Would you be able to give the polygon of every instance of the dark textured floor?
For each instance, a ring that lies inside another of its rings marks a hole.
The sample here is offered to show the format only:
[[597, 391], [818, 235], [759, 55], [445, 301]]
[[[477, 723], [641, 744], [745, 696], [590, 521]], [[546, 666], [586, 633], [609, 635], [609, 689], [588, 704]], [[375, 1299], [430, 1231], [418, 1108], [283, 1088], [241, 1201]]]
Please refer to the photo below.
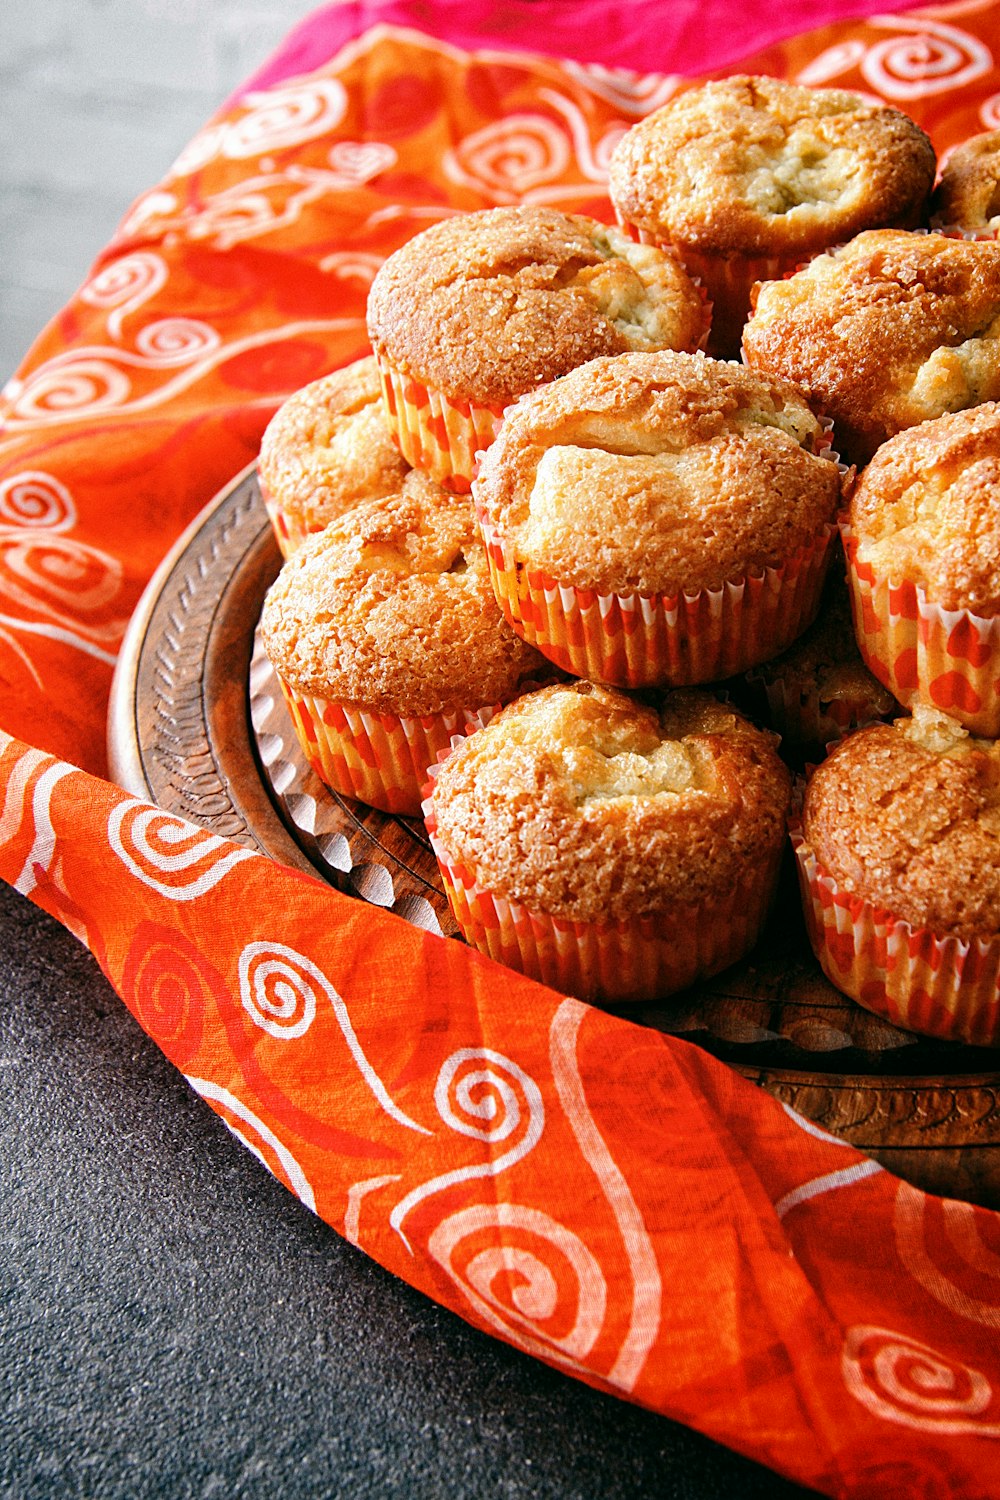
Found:
[[[805, 1493], [675, 1425], [602, 1396], [484, 1337], [380, 1270], [314, 1219], [237, 1144], [137, 1028], [86, 952], [63, 930], [0, 884], [0, 1495], [5, 1500], [143, 1500], [147, 1497], [408, 1497], [578, 1497], [582, 1500], [774, 1500]], [[157, 180], [198, 125], [311, 6], [298, 0], [3, 0], [0, 4], [0, 380], [10, 374], [38, 330], [71, 294], [134, 196]]]

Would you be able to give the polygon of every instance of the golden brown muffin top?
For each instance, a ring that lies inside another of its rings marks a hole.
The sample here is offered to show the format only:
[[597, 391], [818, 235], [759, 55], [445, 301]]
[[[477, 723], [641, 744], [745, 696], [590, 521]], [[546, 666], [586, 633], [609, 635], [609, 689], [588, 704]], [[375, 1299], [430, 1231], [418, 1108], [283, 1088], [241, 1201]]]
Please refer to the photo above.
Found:
[[431, 797], [440, 841], [450, 854], [473, 869], [481, 885], [546, 914], [582, 919], [635, 917], [720, 896], [750, 869], [765, 867], [783, 842], [790, 776], [774, 750], [774, 739], [704, 692], [675, 692], [657, 710], [610, 688], [577, 682], [546, 688], [515, 701], [483, 730], [456, 748], [441, 768]]
[[616, 148], [610, 167], [610, 194], [621, 217], [660, 239], [711, 253], [784, 255], [818, 250], [870, 227], [919, 225], [935, 173], [935, 154], [929, 139], [910, 118], [893, 108], [874, 106], [847, 92], [804, 88], [764, 76], [741, 75], [706, 84], [681, 94], [630, 129]]
[[972, 738], [953, 721], [933, 711], [918, 711], [913, 718], [863, 729], [842, 742], [812, 776], [805, 795], [803, 831], [818, 860], [841, 886], [917, 927], [966, 939], [1000, 934], [1000, 743]]
[[300, 389], [281, 405], [264, 432], [258, 464], [261, 480], [278, 504], [296, 520], [302, 530], [316, 531], [358, 502], [397, 491], [409, 468], [392, 440], [382, 409], [377, 363], [369, 356]]
[[941, 179], [932, 196], [931, 210], [935, 224], [956, 226], [966, 230], [997, 233], [1000, 229], [1000, 129], [975, 136], [955, 149], [949, 156], [942, 169]]
[[386, 261], [371, 286], [367, 323], [374, 348], [407, 373], [452, 397], [499, 409], [515, 397], [598, 355], [664, 348], [695, 349], [704, 335], [707, 319], [703, 297], [676, 260], [665, 252], [635, 244], [623, 233], [584, 216], [563, 214], [547, 208], [498, 208], [449, 218], [416, 236]]
[[310, 540], [284, 565], [265, 602], [261, 623], [265, 650], [276, 669], [297, 691], [405, 716], [492, 705], [510, 695], [524, 678], [546, 666], [542, 657], [513, 633], [502, 617], [491, 590], [485, 554], [467, 497], [455, 495], [413, 470], [396, 494], [360, 504]]
[[833, 419], [842, 451], [853, 463], [866, 463], [880, 443], [899, 431], [936, 416], [1000, 398], [1000, 242], [969, 242], [940, 235], [887, 230], [863, 233], [838, 250], [818, 257], [790, 278], [761, 284], [756, 291], [754, 310], [743, 334], [744, 358], [752, 368], [794, 381]]
[[786, 652], [754, 669], [750, 677], [769, 683], [781, 682], [787, 694], [818, 700], [821, 705], [845, 699], [866, 703], [865, 718], [883, 718], [899, 707], [892, 695], [868, 670], [861, 657], [854, 632], [847, 586], [841, 567], [828, 578], [817, 619]]
[[983, 616], [1000, 613], [1000, 404], [990, 402], [957, 414], [942, 416], [901, 433], [880, 448], [868, 466], [850, 502], [849, 516], [858, 544], [858, 556], [896, 584], [905, 580], [920, 584], [929, 599], [947, 609], [968, 609]]
[[696, 355], [666, 352], [598, 359], [523, 398], [510, 412], [483, 460], [474, 491], [490, 520], [513, 546], [517, 559], [549, 572], [562, 583], [609, 592], [673, 593], [715, 586], [788, 557], [834, 516], [841, 496], [837, 463], [812, 451], [822, 440], [822, 427], [800, 394], [785, 382], [755, 375], [741, 366]]

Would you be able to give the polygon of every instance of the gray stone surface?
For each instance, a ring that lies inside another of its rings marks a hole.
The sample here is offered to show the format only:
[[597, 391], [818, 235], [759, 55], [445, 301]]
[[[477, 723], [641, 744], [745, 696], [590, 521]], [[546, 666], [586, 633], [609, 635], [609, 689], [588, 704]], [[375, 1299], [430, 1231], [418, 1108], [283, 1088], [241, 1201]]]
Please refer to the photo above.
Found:
[[562, 1500], [722, 1500], [782, 1500], [807, 1493], [662, 1418], [593, 1391], [477, 1332], [373, 1264], [311, 1215], [235, 1141], [138, 1028], [89, 956], [68, 933], [0, 882], [0, 1494], [7, 1500], [144, 1500], [164, 1496], [296, 1500], [300, 1497], [558, 1497]]
[[183, 146], [232, 89], [257, 68], [296, 22], [317, 7], [310, 0], [47, 0], [2, 0], [0, 7], [0, 325], [0, 383], [11, 374], [36, 335], [81, 283], [93, 261], [136, 196], [159, 180]]

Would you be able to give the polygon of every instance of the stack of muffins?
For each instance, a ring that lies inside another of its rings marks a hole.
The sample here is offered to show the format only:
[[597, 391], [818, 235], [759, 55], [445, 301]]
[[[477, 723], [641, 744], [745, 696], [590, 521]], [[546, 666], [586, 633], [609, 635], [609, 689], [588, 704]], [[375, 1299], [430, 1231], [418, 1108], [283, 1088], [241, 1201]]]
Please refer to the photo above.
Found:
[[[293, 396], [267, 429], [260, 480], [286, 563], [266, 602], [261, 629], [310, 764], [331, 787], [391, 811], [424, 814], [454, 914], [467, 938], [497, 959], [578, 996], [618, 1002], [662, 997], [734, 962], [756, 943], [776, 884], [792, 788], [773, 728], [801, 750], [849, 735], [810, 780], [796, 833], [808, 924], [821, 963], [839, 988], [906, 1025], [980, 1042], [1000, 1039], [1000, 756], [983, 736], [1000, 736], [1000, 407], [1000, 246], [982, 236], [921, 232], [936, 169], [931, 143], [907, 117], [839, 92], [801, 89], [766, 78], [735, 78], [688, 91], [626, 133], [611, 166], [611, 193], [620, 228], [546, 209], [501, 209], [443, 219], [391, 256], [372, 284], [368, 322], [374, 356]], [[772, 715], [764, 729], [732, 706], [742, 692]], [[867, 465], [844, 516], [845, 465]], [[916, 711], [898, 725], [851, 731], [899, 711], [895, 699]], [[836, 537], [843, 527], [858, 655]]]

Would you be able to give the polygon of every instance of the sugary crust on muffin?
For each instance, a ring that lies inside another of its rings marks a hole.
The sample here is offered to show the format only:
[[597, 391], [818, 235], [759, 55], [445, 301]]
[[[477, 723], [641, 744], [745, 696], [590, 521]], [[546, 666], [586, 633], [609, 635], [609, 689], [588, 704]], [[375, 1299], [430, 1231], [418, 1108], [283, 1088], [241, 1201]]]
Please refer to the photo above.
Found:
[[662, 251], [633, 243], [625, 234], [589, 218], [542, 208], [503, 208], [452, 217], [416, 236], [386, 261], [372, 284], [368, 305], [368, 327], [373, 346], [402, 371], [451, 397], [498, 409], [517, 396], [598, 355], [665, 347], [696, 349], [706, 330], [706, 312], [702, 295], [676, 260]]
[[897, 584], [905, 580], [921, 585], [929, 600], [950, 610], [965, 609], [986, 617], [1000, 612], [1000, 404], [990, 402], [960, 413], [941, 417], [901, 433], [881, 447], [865, 471], [850, 503], [849, 516], [858, 546], [858, 558]]
[[821, 426], [799, 393], [783, 381], [760, 377], [740, 366], [693, 355], [668, 352], [597, 359], [519, 401], [483, 459], [476, 487], [477, 498], [520, 560], [574, 586], [612, 592], [668, 593], [712, 587], [788, 557], [834, 516], [841, 495], [836, 462], [812, 452], [821, 439]]
[[266, 599], [261, 623], [265, 650], [279, 673], [300, 692], [403, 715], [418, 715], [493, 704], [510, 695], [522, 679], [546, 664], [504, 622], [491, 590], [484, 550], [478, 536], [468, 498], [454, 495], [413, 470], [398, 493], [359, 505], [305, 544], [283, 568]]
[[769, 77], [744, 75], [709, 83], [682, 94], [631, 128], [613, 153], [610, 170], [611, 197], [623, 219], [671, 244], [722, 254], [784, 255], [820, 249], [865, 229], [893, 225], [908, 228], [919, 224], [935, 176], [935, 154], [929, 139], [910, 118], [895, 109], [873, 106], [847, 92], [802, 88]]
[[842, 569], [828, 580], [817, 619], [786, 652], [754, 669], [751, 676], [766, 683], [781, 683], [787, 696], [815, 700], [818, 705], [827, 705], [841, 699], [867, 705], [863, 717], [875, 719], [886, 716], [898, 706], [890, 693], [867, 669], [860, 655], [854, 632], [846, 583]]
[[397, 491], [409, 468], [393, 441], [384, 418], [376, 361], [370, 356], [302, 388], [282, 404], [264, 432], [259, 459], [260, 478], [278, 505], [298, 521], [303, 530], [318, 530], [358, 502]]
[[965, 938], [1000, 934], [1000, 743], [971, 738], [943, 716], [931, 714], [864, 729], [846, 739], [814, 773], [807, 788], [803, 812], [803, 834], [819, 860], [840, 885], [917, 927]]
[[996, 232], [1000, 229], [1000, 129], [978, 135], [955, 149], [946, 160], [931, 202], [933, 222], [973, 231]]
[[881, 442], [899, 431], [936, 416], [1000, 397], [1000, 242], [969, 242], [940, 235], [886, 230], [863, 233], [837, 251], [819, 256], [790, 278], [760, 285], [743, 338], [744, 356], [750, 367], [794, 381], [833, 419], [844, 455], [858, 463], [867, 462]]
[[584, 919], [635, 917], [710, 899], [730, 890], [749, 869], [766, 868], [783, 841], [790, 775], [776, 754], [773, 738], [706, 694], [680, 691], [666, 698], [659, 712], [613, 689], [579, 682], [543, 689], [518, 700], [482, 731], [453, 751], [441, 769], [432, 796], [438, 836], [448, 852], [474, 870], [481, 885], [546, 914]]

